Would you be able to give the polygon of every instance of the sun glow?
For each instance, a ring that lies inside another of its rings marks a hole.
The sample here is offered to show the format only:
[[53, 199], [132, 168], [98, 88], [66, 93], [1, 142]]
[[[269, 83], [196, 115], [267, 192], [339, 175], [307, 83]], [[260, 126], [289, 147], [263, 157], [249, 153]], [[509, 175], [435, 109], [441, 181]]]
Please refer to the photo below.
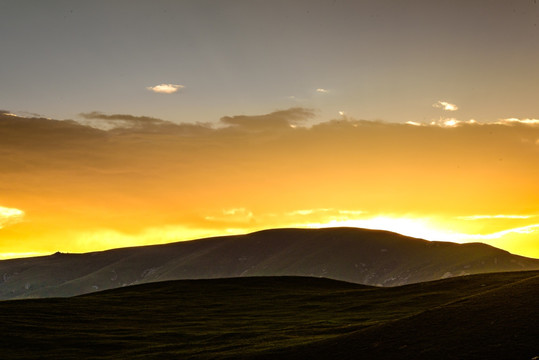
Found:
[[313, 228], [342, 227], [354, 227], [378, 230], [385, 230], [399, 233], [403, 235], [415, 237], [429, 240], [452, 241], [457, 241], [459, 237], [458, 234], [449, 231], [445, 231], [437, 228], [427, 220], [420, 219], [400, 218], [385, 216], [379, 216], [368, 219], [349, 219], [345, 218], [337, 219], [333, 219], [325, 223], [310, 223], [305, 225], [306, 227]]
[[299, 227], [314, 228], [343, 227], [354, 227], [395, 232], [404, 235], [434, 241], [446, 241], [459, 243], [482, 242], [518, 254], [526, 253], [527, 256], [538, 257], [539, 253], [536, 249], [536, 241], [533, 236], [539, 233], [539, 224], [535, 223], [530, 224], [529, 220], [533, 220], [538, 216], [532, 215], [486, 215], [446, 217], [397, 217], [389, 215], [383, 215], [360, 219], [344, 215], [327, 217], [325, 221], [311, 222], [295, 225]]

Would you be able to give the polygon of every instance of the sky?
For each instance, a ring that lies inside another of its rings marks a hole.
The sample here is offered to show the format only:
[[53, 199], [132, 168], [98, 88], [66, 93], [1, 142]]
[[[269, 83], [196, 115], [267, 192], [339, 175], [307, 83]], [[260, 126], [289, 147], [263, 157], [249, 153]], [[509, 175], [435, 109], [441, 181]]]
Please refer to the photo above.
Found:
[[57, 252], [79, 252], [192, 239], [205, 236], [243, 233], [273, 227], [353, 226], [384, 229], [432, 240], [487, 243], [524, 256], [539, 257], [539, 67], [539, 7], [534, 0], [506, 1], [253, 1], [50, 1], [0, 0], [0, 259]]

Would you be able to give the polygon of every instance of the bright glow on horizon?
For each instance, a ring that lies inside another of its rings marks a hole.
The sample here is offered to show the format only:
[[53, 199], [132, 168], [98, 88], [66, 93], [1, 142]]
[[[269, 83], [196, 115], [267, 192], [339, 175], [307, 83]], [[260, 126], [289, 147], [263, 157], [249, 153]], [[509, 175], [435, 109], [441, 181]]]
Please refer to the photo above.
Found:
[[0, 253], [0, 260], [4, 260], [18, 258], [24, 258], [31, 257], [44, 256], [51, 255], [50, 251], [46, 253], [36, 252], [6, 252], [4, 253]]
[[309, 223], [302, 226], [310, 228], [348, 227], [353, 227], [377, 230], [384, 230], [398, 233], [404, 235], [429, 240], [446, 241], [450, 241], [454, 242], [458, 241], [458, 234], [434, 228], [427, 220], [421, 219], [399, 218], [387, 216], [379, 216], [368, 219], [348, 219], [344, 216], [341, 220], [335, 219], [331, 220], [325, 223]]

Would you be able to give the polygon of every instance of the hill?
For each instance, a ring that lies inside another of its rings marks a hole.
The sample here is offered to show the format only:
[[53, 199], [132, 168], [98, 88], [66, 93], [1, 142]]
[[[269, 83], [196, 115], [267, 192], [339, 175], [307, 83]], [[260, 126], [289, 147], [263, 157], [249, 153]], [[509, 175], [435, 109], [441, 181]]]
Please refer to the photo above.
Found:
[[403, 236], [392, 232], [351, 228], [332, 228], [328, 229], [278, 229], [262, 231], [246, 235], [211, 238], [171, 244], [119, 249], [82, 254], [67, 254], [57, 253], [50, 256], [0, 261], [0, 299], [29, 298], [71, 296], [130, 285], [159, 281], [183, 279], [197, 279], [254, 276], [300, 276], [323, 277], [366, 285], [395, 286], [469, 274], [539, 269], [539, 260], [513, 255], [505, 251], [483, 244], [460, 244], [424, 240]]
[[325, 279], [298, 277], [274, 277], [171, 281], [139, 285], [69, 298], [18, 300], [0, 302], [0, 326], [3, 330], [0, 342], [3, 359], [157, 359], [170, 358], [193, 359], [344, 359], [457, 359], [531, 359], [539, 354], [537, 300], [539, 296], [539, 271], [473, 275], [390, 288], [371, 287]]

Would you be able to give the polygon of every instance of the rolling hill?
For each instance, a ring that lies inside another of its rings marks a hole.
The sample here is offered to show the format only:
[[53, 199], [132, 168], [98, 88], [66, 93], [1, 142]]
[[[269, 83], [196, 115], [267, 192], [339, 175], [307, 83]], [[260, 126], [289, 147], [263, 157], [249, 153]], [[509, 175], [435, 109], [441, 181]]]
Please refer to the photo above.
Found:
[[0, 299], [55, 297], [71, 296], [130, 285], [168, 280], [221, 278], [255, 276], [300, 276], [321, 277], [366, 285], [395, 286], [469, 274], [539, 269], [539, 260], [513, 255], [505, 251], [480, 243], [466, 244], [422, 240], [385, 231], [350, 228], [332, 228], [328, 229], [272, 229], [239, 236], [219, 237], [160, 245], [119, 249], [81, 254], [69, 254], [57, 253], [50, 256], [0, 261]]
[[292, 277], [252, 277], [225, 279], [168, 281], [133, 286], [69, 298], [58, 298], [0, 301], [0, 318], [2, 359], [102, 359], [342, 359], [531, 359], [539, 355], [539, 314], [537, 310], [539, 295], [539, 271], [472, 275], [395, 287], [373, 287], [320, 278]]

